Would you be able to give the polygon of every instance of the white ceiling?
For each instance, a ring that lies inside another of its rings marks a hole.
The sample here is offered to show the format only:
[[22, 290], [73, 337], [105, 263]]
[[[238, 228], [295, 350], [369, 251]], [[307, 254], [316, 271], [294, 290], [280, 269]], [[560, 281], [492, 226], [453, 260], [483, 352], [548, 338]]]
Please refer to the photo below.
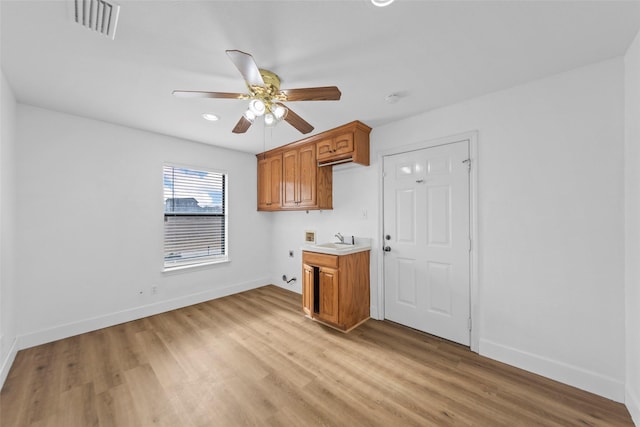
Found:
[[[336, 85], [343, 92], [341, 101], [292, 102], [287, 105], [315, 127], [314, 134], [357, 119], [375, 127], [418, 113], [623, 54], [640, 27], [640, 1], [422, 1], [398, 0], [387, 8], [376, 8], [367, 0], [339, 1], [121, 1], [120, 21], [114, 41], [73, 23], [66, 12], [70, 1], [1, 1], [1, 66], [19, 102], [219, 146], [255, 153], [305, 137], [285, 122], [267, 130], [256, 122], [244, 136], [230, 132], [246, 108], [248, 101], [225, 99], [180, 99], [171, 95], [173, 89], [231, 92], [246, 92], [246, 87], [238, 71], [225, 54], [225, 49], [238, 49], [252, 54], [260, 67], [273, 71], [282, 78], [282, 89]], [[209, 111], [222, 117], [219, 122], [206, 122], [200, 115]], [[384, 97], [395, 92], [402, 97], [396, 104], [385, 104]]]

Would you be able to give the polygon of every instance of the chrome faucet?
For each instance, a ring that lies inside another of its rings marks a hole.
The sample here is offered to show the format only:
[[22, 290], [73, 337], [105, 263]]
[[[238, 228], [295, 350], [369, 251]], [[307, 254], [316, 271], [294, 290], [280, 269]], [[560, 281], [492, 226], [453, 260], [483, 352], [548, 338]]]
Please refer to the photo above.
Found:
[[335, 234], [335, 238], [336, 237], [339, 239], [340, 243], [344, 244], [344, 236], [340, 234], [342, 233], [339, 233]]

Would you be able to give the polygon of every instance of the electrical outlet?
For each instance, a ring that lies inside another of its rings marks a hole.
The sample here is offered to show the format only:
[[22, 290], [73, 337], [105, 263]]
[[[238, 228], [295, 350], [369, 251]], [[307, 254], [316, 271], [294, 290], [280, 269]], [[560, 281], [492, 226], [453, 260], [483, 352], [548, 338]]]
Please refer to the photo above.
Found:
[[154, 285], [154, 286], [151, 287], [151, 293], [152, 295], [156, 295], [158, 292], [158, 287]]

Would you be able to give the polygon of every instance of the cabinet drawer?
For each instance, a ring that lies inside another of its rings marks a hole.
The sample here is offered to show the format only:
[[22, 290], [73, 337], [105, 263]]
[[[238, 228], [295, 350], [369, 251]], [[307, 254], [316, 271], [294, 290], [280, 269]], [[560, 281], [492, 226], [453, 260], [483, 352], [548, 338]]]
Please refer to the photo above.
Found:
[[338, 268], [338, 256], [336, 255], [323, 254], [314, 252], [303, 251], [303, 263], [314, 266], [324, 266], [334, 268]]

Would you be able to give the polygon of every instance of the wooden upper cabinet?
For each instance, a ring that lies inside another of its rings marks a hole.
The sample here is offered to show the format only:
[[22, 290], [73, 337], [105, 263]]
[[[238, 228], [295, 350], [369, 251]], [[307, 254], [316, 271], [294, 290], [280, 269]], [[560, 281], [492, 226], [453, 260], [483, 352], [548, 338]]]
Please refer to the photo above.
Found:
[[315, 149], [314, 145], [306, 144], [283, 152], [283, 195], [281, 207], [285, 209], [332, 209], [332, 178], [331, 171], [320, 170], [317, 166]]
[[280, 153], [268, 155], [258, 159], [258, 189], [257, 193], [258, 197], [258, 210], [277, 210], [281, 208], [282, 191], [283, 155]]
[[317, 204], [317, 170], [315, 149], [311, 144], [298, 149], [298, 157], [299, 163], [298, 167], [299, 173], [298, 202], [300, 207], [315, 207]]
[[356, 121], [340, 127], [325, 133], [323, 137], [316, 142], [317, 161], [320, 166], [324, 164], [335, 164], [352, 162], [361, 164], [367, 166], [370, 164], [369, 135], [371, 129], [365, 125]]
[[317, 159], [319, 162], [339, 160], [348, 158], [354, 153], [354, 134], [351, 132], [320, 140], [316, 145], [317, 155]]
[[298, 178], [299, 174], [298, 165], [298, 150], [290, 150], [283, 153], [283, 180], [282, 184], [283, 190], [282, 207], [295, 207], [298, 199]]
[[369, 133], [371, 128], [358, 121], [356, 121], [331, 130], [257, 155], [258, 161], [258, 210], [295, 210], [332, 209], [332, 164], [351, 162], [369, 165]]

